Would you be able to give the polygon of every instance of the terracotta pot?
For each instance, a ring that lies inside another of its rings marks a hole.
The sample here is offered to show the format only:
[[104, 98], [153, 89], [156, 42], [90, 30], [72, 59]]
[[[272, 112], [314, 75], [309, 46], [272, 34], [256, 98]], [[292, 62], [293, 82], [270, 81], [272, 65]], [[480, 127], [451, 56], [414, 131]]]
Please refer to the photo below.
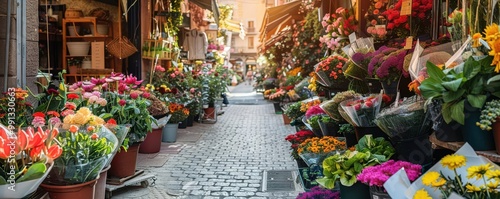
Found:
[[288, 124], [290, 124], [291, 120], [286, 114], [282, 114], [283, 120], [285, 125]]
[[97, 181], [97, 179], [91, 181], [79, 184], [73, 185], [66, 185], [60, 186], [56, 185], [42, 184], [40, 185], [44, 190], [48, 192], [51, 199], [69, 199], [67, 198], [76, 199], [93, 199], [94, 197], [95, 186]]
[[[497, 121], [492, 124], [492, 132], [490, 133], [493, 133], [494, 140], [497, 154], [500, 154], [500, 117], [497, 117], [496, 120]], [[489, 133], [491, 132], [486, 132]]]
[[111, 166], [108, 166], [101, 171], [99, 177], [95, 186], [95, 191], [94, 198], [96, 199], [100, 199], [105, 198], [106, 188], [107, 173]]
[[161, 148], [162, 132], [162, 128], [158, 128], [160, 129], [153, 129], [152, 132], [148, 133], [144, 141], [141, 145], [139, 149], [139, 153], [149, 154], [151, 153], [155, 153], [159, 152]]
[[140, 145], [141, 144], [137, 143], [130, 146], [129, 147], [127, 151], [126, 152], [123, 148], [118, 152], [117, 152], [111, 163], [111, 167], [108, 171], [109, 176], [117, 177], [118, 178], [122, 178], [134, 175], [135, 174], [138, 151]]
[[78, 66], [76, 65], [70, 65], [72, 66], [68, 66], [68, 70], [69, 74], [77, 74], [78, 68]]
[[204, 110], [205, 114], [205, 118], [208, 119], [215, 119], [216, 114], [215, 107], [209, 107], [205, 109]]

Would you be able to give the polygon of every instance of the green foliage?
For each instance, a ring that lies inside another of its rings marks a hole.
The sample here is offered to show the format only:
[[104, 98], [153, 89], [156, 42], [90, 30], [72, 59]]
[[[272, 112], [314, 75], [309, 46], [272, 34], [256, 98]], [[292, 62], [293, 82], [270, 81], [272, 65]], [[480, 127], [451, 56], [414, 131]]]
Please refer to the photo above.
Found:
[[339, 129], [338, 133], [343, 135], [345, 136], [347, 134], [353, 134], [355, 133], [354, 128], [351, 124], [347, 123], [343, 124], [341, 124]]
[[375, 138], [374, 139], [372, 135], [365, 135], [357, 142], [359, 143], [355, 145], [357, 151], [364, 152], [370, 152], [379, 162], [383, 162], [388, 161], [391, 156], [395, 154], [395, 150], [392, 146], [389, 141], [387, 141], [382, 137]]
[[284, 114], [288, 116], [291, 120], [295, 120], [299, 118], [300, 118], [306, 114], [300, 110], [302, 103], [300, 102], [295, 102], [291, 104], [285, 109]]

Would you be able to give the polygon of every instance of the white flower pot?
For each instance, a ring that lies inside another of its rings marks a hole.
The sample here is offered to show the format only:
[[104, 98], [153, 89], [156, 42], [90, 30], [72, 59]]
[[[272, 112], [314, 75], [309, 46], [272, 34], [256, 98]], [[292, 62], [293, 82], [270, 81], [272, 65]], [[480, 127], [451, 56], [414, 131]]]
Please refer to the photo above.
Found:
[[78, 36], [78, 34], [80, 31], [80, 26], [75, 26], [71, 25], [67, 27], [67, 29], [70, 37], [71, 36]]
[[90, 46], [90, 42], [67, 42], [67, 45], [69, 53], [72, 56], [86, 56], [89, 54]]
[[[97, 33], [100, 35], [108, 35], [109, 29], [107, 24], [98, 24], [96, 25]], [[93, 26], [89, 29], [91, 29], [91, 34], [95, 36], [95, 31], [93, 27]]]

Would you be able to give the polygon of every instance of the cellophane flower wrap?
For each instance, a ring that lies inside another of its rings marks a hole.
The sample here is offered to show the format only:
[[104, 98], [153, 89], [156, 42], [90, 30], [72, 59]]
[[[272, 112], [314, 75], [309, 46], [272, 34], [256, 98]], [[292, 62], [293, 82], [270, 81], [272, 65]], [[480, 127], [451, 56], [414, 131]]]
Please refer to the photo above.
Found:
[[429, 112], [424, 110], [425, 100], [419, 100], [417, 96], [412, 97], [402, 101], [401, 105], [395, 106], [393, 103], [392, 107], [385, 109], [378, 114], [375, 120], [376, 125], [387, 134], [391, 140], [401, 140], [414, 138], [418, 137], [427, 133], [431, 130], [432, 126], [431, 118]]
[[321, 138], [316, 137], [307, 139], [299, 145], [297, 151], [299, 155], [309, 167], [318, 166], [322, 166], [323, 160], [329, 156], [345, 151], [347, 148], [345, 139], [328, 136], [325, 136]]
[[352, 99], [341, 102], [340, 106], [341, 106], [345, 113], [341, 115], [348, 121], [352, 121], [354, 126], [366, 127], [370, 127], [375, 126], [374, 120], [379, 112], [382, 104], [382, 94], [372, 94], [371, 96]]
[[390, 160], [386, 162], [379, 165], [372, 166], [364, 168], [360, 174], [358, 174], [357, 179], [359, 181], [370, 186], [383, 187], [384, 183], [394, 174], [403, 168], [411, 182], [415, 181], [422, 173], [422, 166], [420, 165], [404, 161], [398, 161]]
[[315, 66], [315, 72], [317, 77], [318, 77], [317, 81], [324, 86], [329, 87], [342, 84], [349, 81], [346, 78], [343, 73], [343, 69], [346, 64], [349, 60], [341, 55], [336, 54], [325, 58]]

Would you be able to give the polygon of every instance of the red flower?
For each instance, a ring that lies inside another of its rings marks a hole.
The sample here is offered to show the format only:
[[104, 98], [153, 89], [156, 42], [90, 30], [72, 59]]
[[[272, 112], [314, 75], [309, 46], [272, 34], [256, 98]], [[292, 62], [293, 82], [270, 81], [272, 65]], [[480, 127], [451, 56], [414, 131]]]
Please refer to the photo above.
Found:
[[151, 96], [149, 92], [145, 92], [141, 95], [143, 96], [141, 97], [148, 98]]
[[79, 97], [79, 95], [74, 93], [69, 93], [71, 94], [67, 94], [67, 98], [71, 100], [74, 99], [78, 99]]
[[58, 112], [54, 111], [49, 111], [48, 110], [47, 115], [55, 117], [60, 117], [60, 114]]
[[76, 108], [76, 104], [72, 102], [66, 102], [65, 107], [66, 109], [75, 110]]
[[126, 101], [124, 99], [120, 99], [119, 102], [120, 107], [121, 106], [125, 106], [126, 105]]
[[108, 120], [107, 123], [108, 124], [113, 125], [117, 125], [117, 123], [115, 119], [112, 118]]
[[48, 94], [51, 95], [57, 95], [60, 93], [56, 90], [58, 89], [49, 88], [47, 91]]
[[45, 118], [45, 114], [41, 112], [36, 112], [31, 116], [36, 117], [40, 117]]
[[136, 92], [132, 92], [130, 95], [131, 98], [133, 99], [137, 99], [139, 96], [140, 95]]

